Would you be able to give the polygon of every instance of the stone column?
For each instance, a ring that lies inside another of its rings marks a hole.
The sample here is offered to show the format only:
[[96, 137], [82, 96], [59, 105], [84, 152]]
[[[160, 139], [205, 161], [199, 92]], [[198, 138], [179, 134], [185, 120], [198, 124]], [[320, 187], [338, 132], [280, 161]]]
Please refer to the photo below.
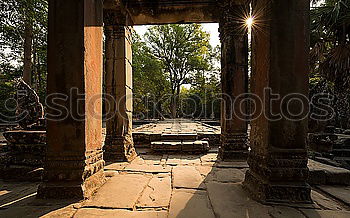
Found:
[[103, 5], [101, 0], [49, 0], [48, 65], [47, 90], [48, 97], [47, 108], [47, 150], [44, 168], [44, 178], [38, 189], [38, 198], [76, 198], [80, 199], [88, 197], [104, 182], [102, 142], [102, 52], [103, 21], [102, 17]]
[[[256, 16], [256, 22], [253, 28], [253, 63], [251, 88], [252, 92], [264, 100], [262, 106], [265, 114], [251, 122], [251, 134], [250, 141], [252, 150], [249, 155], [248, 162], [250, 168], [246, 174], [244, 186], [254, 198], [263, 202], [310, 203], [310, 186], [305, 182], [308, 176], [306, 143], [307, 131], [307, 118], [308, 106], [307, 99], [301, 96], [308, 96], [309, 36], [309, 1], [289, 0], [255, 0], [253, 4], [253, 12]], [[268, 87], [271, 91], [263, 90]]]
[[126, 18], [115, 12], [107, 12], [108, 14], [106, 21], [105, 19], [106, 47], [106, 53], [105, 74], [107, 99], [109, 107], [107, 107], [105, 148], [104, 146], [106, 160], [117, 161], [132, 161], [136, 156], [136, 154], [132, 137], [132, 51], [131, 47], [132, 27], [126, 22]]
[[221, 82], [222, 92], [221, 115], [221, 145], [219, 148], [219, 155], [222, 160], [235, 159], [246, 159], [248, 155], [248, 146], [247, 123], [245, 115], [247, 114], [246, 102], [244, 100], [245, 95], [243, 94], [248, 92], [248, 40], [247, 29], [242, 21], [246, 12], [247, 7], [239, 5], [232, 5], [231, 1], [223, 1], [223, 15], [220, 20], [220, 28], [219, 26], [221, 45]]

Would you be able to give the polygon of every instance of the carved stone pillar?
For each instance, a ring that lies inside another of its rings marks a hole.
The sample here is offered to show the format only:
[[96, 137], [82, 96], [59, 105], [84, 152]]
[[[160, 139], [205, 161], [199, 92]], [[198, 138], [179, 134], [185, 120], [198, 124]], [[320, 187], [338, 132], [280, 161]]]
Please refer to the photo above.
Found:
[[120, 13], [119, 14], [115, 11], [110, 12], [106, 12], [107, 15], [105, 20], [106, 46], [105, 45], [106, 53], [105, 74], [107, 101], [106, 132], [105, 146], [104, 147], [106, 160], [117, 161], [132, 161], [136, 156], [132, 135], [132, 54], [131, 43], [132, 27], [128, 25], [126, 17]]
[[[252, 150], [249, 155], [248, 162], [250, 168], [247, 172], [243, 186], [251, 193], [252, 197], [264, 202], [311, 203], [310, 186], [305, 182], [308, 176], [306, 143], [307, 131], [307, 120], [308, 104], [307, 100], [308, 92], [309, 16], [309, 1], [261, 0], [255, 0], [253, 4], [253, 14], [256, 14], [256, 28], [253, 27], [253, 56], [252, 60], [253, 64], [251, 86], [252, 92], [264, 100], [262, 107], [264, 114], [251, 122], [251, 134], [250, 141]], [[269, 88], [273, 95], [267, 93], [265, 88]]]
[[44, 178], [38, 189], [38, 198], [77, 198], [81, 199], [89, 196], [104, 182], [102, 142], [102, 52], [103, 21], [102, 17], [103, 5], [101, 0], [50, 0], [49, 5], [48, 63], [47, 93], [49, 97], [47, 104], [48, 108], [47, 127], [47, 151], [44, 166]]
[[247, 113], [247, 108], [246, 103], [244, 100], [244, 93], [248, 93], [248, 39], [247, 30], [242, 22], [247, 7], [238, 5], [232, 5], [231, 1], [225, 1], [223, 4], [223, 14], [219, 25], [221, 45], [221, 81], [222, 93], [221, 116], [221, 145], [219, 149], [219, 154], [222, 160], [235, 159], [246, 159], [248, 155], [248, 146], [247, 121], [245, 116]]

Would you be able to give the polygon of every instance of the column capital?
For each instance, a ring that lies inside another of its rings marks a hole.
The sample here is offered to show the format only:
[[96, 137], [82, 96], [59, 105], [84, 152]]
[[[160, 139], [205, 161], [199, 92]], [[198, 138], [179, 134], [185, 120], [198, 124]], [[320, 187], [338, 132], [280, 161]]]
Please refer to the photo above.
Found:
[[228, 36], [242, 36], [246, 34], [248, 30], [245, 25], [245, 20], [247, 16], [248, 18], [249, 12], [249, 4], [244, 1], [243, 3], [238, 5], [236, 1], [228, 0], [224, 0], [220, 5], [222, 13], [220, 18], [219, 25], [220, 39], [221, 41], [225, 40]]
[[133, 25], [133, 23], [130, 15], [125, 11], [119, 10], [105, 9], [103, 13], [104, 13], [103, 18], [104, 23], [105, 27], [108, 26], [124, 26]]

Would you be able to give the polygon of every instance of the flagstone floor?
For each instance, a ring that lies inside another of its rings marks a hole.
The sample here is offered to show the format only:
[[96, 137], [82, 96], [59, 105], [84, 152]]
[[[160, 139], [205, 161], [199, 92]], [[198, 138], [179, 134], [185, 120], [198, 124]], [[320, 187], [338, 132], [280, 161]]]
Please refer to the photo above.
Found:
[[244, 179], [244, 174], [248, 167], [245, 162], [221, 162], [217, 160], [217, 153], [210, 153], [203, 155], [161, 155], [149, 154], [147, 150], [138, 149], [139, 157], [131, 163], [108, 163], [105, 168], [106, 182], [90, 199], [78, 202], [71, 201], [41, 200], [35, 198], [38, 183], [11, 183], [0, 181], [0, 217], [116, 217], [184, 217], [188, 218], [197, 217], [203, 218], [220, 217], [294, 217], [350, 217], [350, 187], [319, 186], [313, 187], [312, 196], [315, 204], [304, 206], [292, 205], [288, 206], [270, 205], [263, 205], [249, 198], [243, 189], [241, 184]]

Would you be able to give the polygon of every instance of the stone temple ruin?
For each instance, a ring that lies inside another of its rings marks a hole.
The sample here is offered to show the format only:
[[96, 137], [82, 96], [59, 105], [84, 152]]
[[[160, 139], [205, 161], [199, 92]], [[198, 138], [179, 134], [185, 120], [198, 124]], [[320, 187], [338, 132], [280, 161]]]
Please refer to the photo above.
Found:
[[[250, 10], [250, 3], [257, 22], [252, 38], [252, 76], [250, 82], [250, 92], [262, 99], [267, 96], [264, 88], [268, 87], [283, 97], [296, 93], [307, 96], [308, 92], [309, 41], [309, 1], [299, 0], [217, 0], [173, 1], [159, 0], [155, 1], [137, 0], [50, 0], [49, 5], [49, 19], [47, 95], [67, 95], [69, 100], [56, 102], [60, 107], [71, 108], [63, 119], [47, 119], [46, 152], [43, 179], [37, 191], [37, 198], [89, 198], [98, 188], [103, 187], [97, 193], [97, 197], [110, 192], [103, 185], [106, 180], [104, 170], [106, 162], [133, 161], [131, 165], [110, 165], [105, 170], [118, 169], [121, 173], [111, 179], [121, 181], [128, 177], [132, 178], [132, 187], [120, 189], [126, 199], [130, 193], [123, 193], [127, 189], [137, 189], [142, 183], [137, 174], [124, 176], [123, 172], [170, 172], [167, 167], [155, 170], [132, 165], [135, 161], [139, 161], [134, 145], [141, 141], [157, 151], [164, 149], [186, 150], [186, 146], [206, 152], [208, 144], [219, 144], [218, 156], [219, 160], [241, 163], [247, 160], [248, 165], [244, 164], [239, 167], [247, 170], [234, 172], [242, 176], [242, 186], [250, 198], [265, 203], [312, 205], [311, 187], [308, 183], [318, 183], [308, 179], [309, 172], [306, 142], [308, 128], [307, 117], [294, 121], [283, 117], [277, 121], [273, 121], [267, 116], [260, 116], [250, 122], [251, 128], [248, 142], [248, 122], [233, 115], [246, 116], [229, 100], [237, 98], [244, 100], [247, 96], [241, 94], [248, 92], [248, 37], [246, 28], [241, 27]], [[141, 127], [133, 135], [132, 122], [132, 52], [131, 48], [132, 26], [139, 25], [182, 23], [205, 23], [219, 23], [220, 38], [222, 46], [221, 50], [222, 82], [221, 133], [200, 136], [201, 133], [182, 135], [181, 127], [178, 134], [169, 134], [163, 130], [158, 134], [151, 134]], [[106, 98], [109, 102], [105, 140], [102, 133], [102, 117], [103, 35], [105, 35], [105, 71], [106, 93], [117, 101]], [[285, 112], [287, 102], [272, 101], [272, 105], [262, 102], [258, 107], [271, 115]], [[9, 134], [20, 134], [24, 131], [30, 131], [42, 118], [33, 116], [23, 124], [23, 130], [16, 130], [5, 135], [9, 142], [15, 144], [19, 142]], [[311, 173], [317, 173], [333, 184], [328, 174], [323, 169]], [[297, 114], [304, 109], [300, 104], [295, 103], [292, 110]], [[37, 131], [40, 143], [44, 140], [44, 132]], [[166, 143], [174, 140], [174, 135], [182, 137], [177, 143]], [[223, 170], [227, 165], [220, 163], [212, 165]], [[55, 114], [55, 110], [49, 106], [46, 113]], [[187, 144], [183, 137], [188, 137], [192, 144]], [[228, 189], [226, 193], [217, 192], [223, 196], [234, 189]], [[185, 167], [189, 174], [198, 175], [189, 169]], [[77, 101], [78, 96], [83, 96], [83, 101]], [[212, 162], [202, 157], [201, 162]], [[112, 195], [117, 199], [119, 194], [113, 192]], [[157, 160], [161, 164], [163, 160], [162, 156]], [[78, 119], [80, 114], [84, 114], [83, 119]], [[220, 181], [218, 172], [215, 178]], [[108, 208], [108, 204], [100, 206]], [[72, 95], [72, 89], [77, 90]]]
[[23, 178], [27, 179], [31, 177], [34, 179], [40, 175], [40, 169], [38, 173], [37, 168], [43, 166], [46, 148], [46, 129], [44, 115], [44, 110], [42, 105], [39, 101], [39, 97], [32, 88], [21, 79], [16, 81], [17, 85], [17, 91], [16, 98], [18, 105], [16, 110], [16, 114], [19, 119], [19, 127], [9, 131], [4, 132], [4, 136], [8, 143], [8, 150], [6, 154], [6, 159], [2, 161], [2, 165], [6, 166], [3, 171], [4, 178]]
[[[223, 98], [219, 157], [224, 160], [234, 159], [243, 160], [248, 157], [249, 169], [246, 173], [244, 187], [255, 198], [265, 202], [288, 202], [311, 203], [310, 187], [306, 182], [308, 173], [306, 144], [307, 120], [295, 122], [285, 119], [273, 122], [263, 116], [251, 122], [251, 134], [250, 139], [251, 151], [248, 156], [248, 145], [247, 122], [234, 116], [230, 119], [226, 119], [239, 111], [228, 102], [236, 96], [245, 99], [241, 94], [248, 91], [248, 42], [247, 29], [242, 27], [242, 23], [249, 13], [249, 1], [242, 0], [172, 1], [115, 0], [57, 1], [52, 0], [49, 7], [48, 68], [47, 95], [63, 94], [69, 97], [69, 101], [59, 101], [60, 106], [74, 109], [63, 119], [47, 119], [47, 147], [44, 168], [44, 178], [38, 190], [38, 196], [44, 198], [89, 197], [104, 181], [103, 168], [105, 163], [103, 156], [108, 160], [133, 160], [136, 156], [132, 134], [132, 108], [131, 29], [134, 25], [178, 23], [219, 22], [220, 38], [222, 45], [222, 86]], [[283, 96], [293, 93], [308, 94], [308, 65], [309, 5], [308, 1], [276, 1], [261, 0], [253, 1], [252, 8], [262, 23], [253, 36], [253, 75], [250, 82], [251, 92], [263, 98], [265, 87], [269, 87], [275, 92]], [[105, 34], [105, 47], [106, 61], [105, 66], [106, 92], [117, 100], [109, 103], [109, 112], [119, 111], [106, 123], [106, 135], [103, 155], [102, 144], [102, 72], [103, 34]], [[78, 94], [84, 94], [84, 101], [75, 101]], [[281, 108], [271, 107], [274, 113], [280, 112]], [[48, 108], [48, 114], [55, 114], [54, 109]], [[80, 114], [85, 114], [84, 119], [75, 119]], [[296, 111], [300, 109], [299, 105], [293, 105]], [[76, 89], [77, 93], [72, 95], [72, 88]]]

